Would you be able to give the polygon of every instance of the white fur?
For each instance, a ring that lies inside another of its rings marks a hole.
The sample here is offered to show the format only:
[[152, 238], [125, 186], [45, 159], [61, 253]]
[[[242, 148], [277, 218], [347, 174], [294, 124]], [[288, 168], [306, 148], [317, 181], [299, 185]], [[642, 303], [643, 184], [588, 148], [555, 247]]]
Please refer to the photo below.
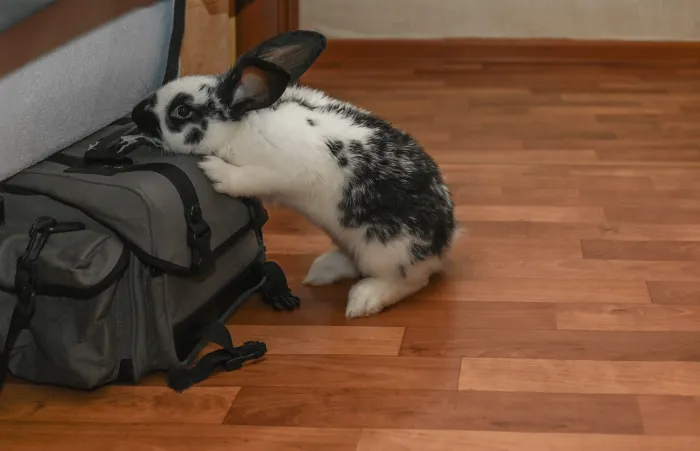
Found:
[[341, 280], [355, 278], [360, 275], [355, 265], [346, 254], [337, 249], [321, 255], [314, 260], [304, 281], [305, 284], [317, 286], [329, 285]]

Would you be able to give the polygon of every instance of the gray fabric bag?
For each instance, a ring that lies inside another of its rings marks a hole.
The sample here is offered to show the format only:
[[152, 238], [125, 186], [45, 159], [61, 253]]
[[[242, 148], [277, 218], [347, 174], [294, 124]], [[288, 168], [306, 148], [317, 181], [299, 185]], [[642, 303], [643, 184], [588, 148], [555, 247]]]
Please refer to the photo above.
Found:
[[[153, 371], [169, 371], [169, 386], [180, 391], [207, 377], [214, 369], [236, 370], [244, 361], [260, 357], [266, 352], [265, 343], [251, 342], [235, 348], [223, 323], [244, 300], [257, 291], [275, 309], [295, 309], [300, 301], [290, 293], [283, 273], [276, 264], [266, 261], [261, 229], [267, 217], [261, 203], [254, 199], [238, 199], [216, 193], [193, 157], [167, 155], [146, 143], [126, 141], [123, 137], [133, 131], [133, 124], [125, 118], [0, 183], [0, 343], [5, 339], [4, 363], [15, 377], [31, 381], [89, 390], [116, 381], [135, 382]], [[194, 364], [203, 347], [212, 342], [222, 346]]]

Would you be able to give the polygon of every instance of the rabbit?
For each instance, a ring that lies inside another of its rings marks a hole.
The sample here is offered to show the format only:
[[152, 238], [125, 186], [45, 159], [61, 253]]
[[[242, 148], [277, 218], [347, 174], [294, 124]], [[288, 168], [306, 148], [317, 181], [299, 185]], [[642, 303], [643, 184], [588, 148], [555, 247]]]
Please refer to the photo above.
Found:
[[436, 163], [412, 137], [370, 112], [298, 84], [298, 79], [325, 49], [327, 41], [324, 35], [313, 31], [296, 30], [273, 37], [240, 57], [235, 66], [224, 74], [207, 76], [187, 76], [171, 81], [133, 108], [132, 120], [146, 137], [160, 140], [165, 149], [176, 153], [203, 155], [200, 166], [217, 192], [236, 197], [254, 197], [294, 209], [328, 234], [335, 245], [334, 249], [317, 257], [311, 265], [304, 283], [313, 286], [332, 284], [345, 279], [360, 279], [349, 290], [345, 317], [354, 318], [374, 315], [425, 287], [432, 276], [444, 269], [448, 254], [458, 234], [451, 194]]

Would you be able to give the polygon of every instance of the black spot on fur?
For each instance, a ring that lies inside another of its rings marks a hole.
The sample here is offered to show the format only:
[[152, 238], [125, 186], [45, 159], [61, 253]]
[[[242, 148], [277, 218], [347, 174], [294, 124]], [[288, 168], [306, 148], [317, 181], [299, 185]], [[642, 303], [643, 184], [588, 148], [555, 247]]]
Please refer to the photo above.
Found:
[[349, 162], [347, 157], [344, 155], [339, 155], [341, 156], [337, 157], [337, 162], [340, 167], [343, 168], [347, 166]]
[[179, 106], [184, 105], [192, 106], [193, 96], [186, 93], [178, 93], [171, 101], [166, 110], [166, 125], [170, 131], [177, 133], [181, 132], [185, 125], [192, 122], [194, 118], [182, 119], [174, 116], [173, 113]]
[[204, 135], [203, 131], [197, 128], [194, 128], [188, 132], [185, 138], [185, 143], [190, 145], [195, 144], [199, 144], [203, 138], [205, 136]]
[[[216, 103], [212, 99], [203, 104], [193, 104], [194, 99], [192, 95], [185, 93], [180, 93], [175, 96], [166, 109], [166, 124], [169, 130], [175, 133], [181, 133], [189, 123], [193, 125], [197, 128], [189, 131], [185, 138], [185, 144], [198, 144], [203, 138], [203, 134], [208, 128], [210, 119], [224, 120], [226, 117], [224, 112], [218, 108]], [[190, 107], [192, 112], [188, 118], [180, 118], [173, 114], [180, 105], [186, 105]], [[204, 85], [200, 89], [210, 90], [210, 86]]]
[[346, 104], [331, 103], [322, 107], [323, 111], [332, 112], [349, 119], [358, 126], [369, 128], [372, 132], [366, 142], [354, 140], [347, 143], [329, 141], [329, 151], [338, 159], [341, 149], [352, 169], [352, 174], [346, 183], [343, 197], [339, 205], [342, 226], [350, 228], [365, 227], [365, 241], [376, 240], [384, 244], [408, 234], [414, 241], [412, 248], [413, 261], [420, 261], [432, 256], [441, 255], [451, 240], [455, 227], [454, 204], [436, 163], [412, 137], [383, 120]]
[[399, 274], [402, 278], [406, 278], [407, 276], [407, 271], [405, 266], [401, 265], [400, 265], [398, 269]]
[[308, 120], [306, 120], [308, 124], [308, 125], [312, 126], [312, 127], [316, 125], [316, 122], [313, 120], [309, 118], [306, 119]]
[[326, 143], [328, 144], [327, 145], [329, 150], [333, 156], [337, 156], [343, 152], [344, 148], [345, 147], [343, 142], [339, 140], [331, 140]]
[[206, 117], [218, 120], [225, 121], [227, 118], [227, 114], [223, 109], [218, 107], [216, 103], [211, 99], [201, 106], [201, 110]]

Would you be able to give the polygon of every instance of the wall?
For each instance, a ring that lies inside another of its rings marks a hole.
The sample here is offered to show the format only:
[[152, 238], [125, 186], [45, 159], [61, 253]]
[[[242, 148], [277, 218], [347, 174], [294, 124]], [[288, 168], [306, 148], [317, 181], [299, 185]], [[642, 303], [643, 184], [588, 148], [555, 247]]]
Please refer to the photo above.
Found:
[[470, 37], [505, 38], [566, 38], [589, 39], [662, 40], [700, 40], [700, 0], [432, 0], [300, 0], [300, 26], [317, 30], [335, 38], [447, 38]]
[[227, 70], [234, 60], [235, 48], [235, 38], [234, 19], [230, 13], [230, 0], [187, 0], [186, 21], [180, 58], [182, 75], [221, 73]]

